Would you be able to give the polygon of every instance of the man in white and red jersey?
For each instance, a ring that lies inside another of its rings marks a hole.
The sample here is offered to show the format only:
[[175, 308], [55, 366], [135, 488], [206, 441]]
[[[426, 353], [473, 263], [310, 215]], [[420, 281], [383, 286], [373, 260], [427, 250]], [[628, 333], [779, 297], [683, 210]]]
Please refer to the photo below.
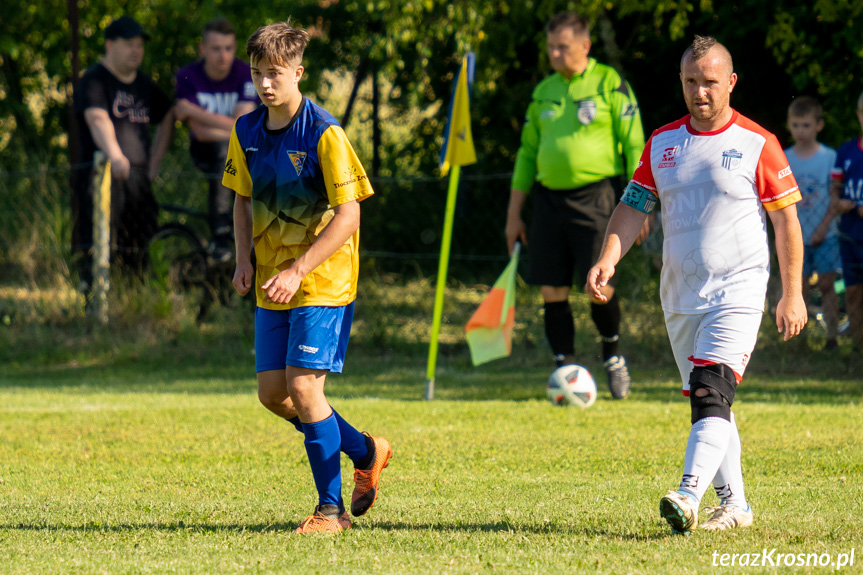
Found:
[[776, 313], [776, 326], [786, 341], [800, 333], [808, 318], [801, 292], [803, 244], [795, 203], [802, 198], [777, 138], [730, 107], [730, 95], [737, 81], [729, 51], [713, 38], [697, 36], [680, 61], [683, 92], [690, 115], [655, 131], [646, 145], [640, 163], [610, 221], [600, 258], [588, 274], [587, 294], [601, 298], [601, 289], [615, 273], [615, 267], [639, 234], [644, 219], [661, 201], [664, 235], [661, 298], [668, 334], [683, 382], [683, 393], [690, 398], [692, 418], [680, 487], [660, 499], [660, 512], [676, 533], [688, 534], [697, 528], [699, 504], [712, 481], [721, 506], [705, 509], [714, 514], [701, 529], [718, 530], [749, 526], [754, 518], [744, 495], [739, 433], [730, 407], [756, 341], [763, 313], [769, 270], [769, 252], [766, 215], [773, 224], [783, 291]]

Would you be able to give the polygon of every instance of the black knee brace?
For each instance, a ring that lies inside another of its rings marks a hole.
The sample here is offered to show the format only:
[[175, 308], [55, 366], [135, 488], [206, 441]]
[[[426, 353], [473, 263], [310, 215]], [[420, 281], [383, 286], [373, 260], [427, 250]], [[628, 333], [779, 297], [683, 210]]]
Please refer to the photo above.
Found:
[[[734, 398], [737, 384], [736, 377], [732, 369], [723, 363], [704, 366], [695, 366], [691, 373], [690, 383], [691, 424], [708, 417], [719, 417], [728, 421], [731, 421], [731, 408]], [[702, 397], [698, 397], [696, 391], [704, 388], [708, 393]]]

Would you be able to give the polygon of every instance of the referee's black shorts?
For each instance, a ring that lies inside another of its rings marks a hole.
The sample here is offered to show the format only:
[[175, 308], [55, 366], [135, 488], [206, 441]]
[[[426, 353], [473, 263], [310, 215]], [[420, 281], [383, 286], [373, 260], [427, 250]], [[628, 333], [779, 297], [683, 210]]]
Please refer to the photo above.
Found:
[[[607, 226], [620, 195], [620, 182], [618, 178], [607, 178], [580, 188], [565, 190], [551, 190], [538, 184], [533, 192], [533, 214], [529, 237], [529, 252], [528, 283], [543, 286], [572, 286], [573, 274], [577, 272], [576, 280], [578, 288], [584, 286], [588, 272], [600, 254]], [[614, 286], [615, 275], [608, 284]]]

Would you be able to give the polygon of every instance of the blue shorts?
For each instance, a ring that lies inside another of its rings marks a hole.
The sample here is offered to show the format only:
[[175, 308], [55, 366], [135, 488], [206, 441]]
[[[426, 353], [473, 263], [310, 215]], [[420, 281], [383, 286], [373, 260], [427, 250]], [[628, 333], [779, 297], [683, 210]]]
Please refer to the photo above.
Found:
[[842, 264], [839, 251], [839, 242], [837, 234], [826, 238], [824, 242], [818, 246], [804, 245], [803, 277], [808, 278], [814, 273], [821, 275], [841, 272]]
[[343, 367], [350, 333], [354, 309], [354, 302], [345, 306], [334, 307], [312, 306], [276, 311], [258, 307], [255, 314], [255, 340], [256, 372], [275, 370], [284, 370], [286, 366], [290, 366], [341, 373]]

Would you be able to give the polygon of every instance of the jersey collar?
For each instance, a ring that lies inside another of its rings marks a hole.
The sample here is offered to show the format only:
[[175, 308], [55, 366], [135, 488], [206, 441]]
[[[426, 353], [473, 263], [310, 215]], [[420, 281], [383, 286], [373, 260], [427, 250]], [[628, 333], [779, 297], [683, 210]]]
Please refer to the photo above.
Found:
[[263, 125], [263, 130], [270, 135], [279, 135], [285, 133], [290, 130], [292, 126], [296, 123], [302, 112], [306, 106], [307, 99], [304, 94], [302, 97], [301, 103], [294, 115], [287, 125], [281, 128], [274, 130], [267, 128], [266, 123], [266, 116], [269, 112], [269, 108], [265, 112], [265, 119]]
[[684, 125], [689, 133], [693, 135], [706, 136], [716, 135], [725, 131], [737, 121], [739, 114], [737, 111], [732, 109], [732, 115], [729, 121], [719, 129], [711, 131], [699, 131], [693, 128], [690, 122], [691, 120], [691, 113], [686, 116]]
[[597, 62], [594, 58], [590, 57], [589, 56], [587, 65], [584, 71], [580, 74], [574, 74], [568, 81], [563, 74], [559, 72], [555, 72], [562, 82], [569, 84], [573, 82], [583, 78], [591, 72], [593, 71], [596, 66]]

